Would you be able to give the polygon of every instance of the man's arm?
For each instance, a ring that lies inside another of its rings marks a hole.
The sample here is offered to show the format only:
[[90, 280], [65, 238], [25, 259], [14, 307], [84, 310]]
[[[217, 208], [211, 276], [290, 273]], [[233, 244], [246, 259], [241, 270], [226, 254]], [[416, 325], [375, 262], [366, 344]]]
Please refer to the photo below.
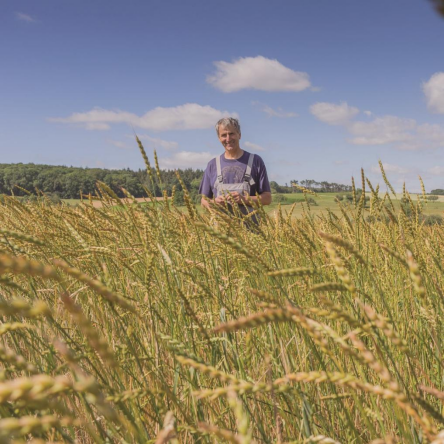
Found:
[[267, 205], [271, 204], [272, 198], [271, 192], [265, 191], [258, 196], [246, 196], [242, 195], [237, 192], [232, 193], [230, 197], [232, 198], [233, 202], [239, 204], [243, 203], [249, 206], [257, 206], [259, 200], [262, 205]]
[[211, 204], [213, 203], [220, 204], [218, 205], [224, 204], [224, 203], [226, 199], [224, 196], [219, 196], [213, 199], [206, 196], [203, 196], [201, 199], [201, 205], [205, 208], [210, 208]]
[[257, 201], [260, 200], [260, 203], [263, 205], [267, 205], [271, 204], [272, 200], [272, 196], [271, 192], [264, 192], [258, 196], [249, 196], [251, 200], [257, 204]]

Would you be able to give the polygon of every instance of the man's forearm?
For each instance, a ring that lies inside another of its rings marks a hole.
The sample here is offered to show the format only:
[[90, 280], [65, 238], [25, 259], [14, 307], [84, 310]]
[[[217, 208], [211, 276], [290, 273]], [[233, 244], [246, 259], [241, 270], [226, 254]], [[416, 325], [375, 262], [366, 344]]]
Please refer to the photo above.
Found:
[[209, 203], [213, 200], [207, 197], [202, 197], [201, 199], [201, 203], [202, 207], [206, 208], [210, 208], [211, 203]]
[[246, 203], [249, 204], [257, 205], [259, 200], [262, 205], [267, 205], [271, 204], [272, 198], [271, 193], [269, 192], [265, 192], [257, 196], [248, 196], [248, 199]]

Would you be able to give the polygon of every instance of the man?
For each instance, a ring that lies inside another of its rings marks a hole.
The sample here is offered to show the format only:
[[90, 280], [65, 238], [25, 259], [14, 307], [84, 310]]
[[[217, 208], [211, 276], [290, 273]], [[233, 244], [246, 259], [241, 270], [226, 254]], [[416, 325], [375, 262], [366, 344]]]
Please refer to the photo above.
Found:
[[201, 202], [202, 206], [207, 208], [211, 205], [209, 199], [213, 199], [214, 204], [223, 205], [227, 204], [232, 205], [238, 205], [242, 213], [252, 212], [260, 199], [261, 205], [269, 205], [272, 199], [270, 186], [265, 165], [261, 157], [257, 155], [248, 153], [240, 148], [241, 131], [238, 119], [227, 117], [218, 121], [216, 125], [216, 131], [219, 139], [225, 150], [223, 154], [211, 160], [207, 166], [199, 190], [199, 194], [203, 195]]

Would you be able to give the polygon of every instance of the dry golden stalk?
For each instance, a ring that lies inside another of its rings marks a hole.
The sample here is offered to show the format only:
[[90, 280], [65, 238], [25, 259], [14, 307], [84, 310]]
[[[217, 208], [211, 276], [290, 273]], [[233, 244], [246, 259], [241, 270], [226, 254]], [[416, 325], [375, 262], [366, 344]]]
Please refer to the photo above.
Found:
[[26, 324], [19, 322], [14, 322], [12, 323], [8, 323], [0, 324], [0, 336], [8, 332], [19, 330], [28, 329], [34, 329], [34, 326], [30, 325], [31, 324]]
[[155, 149], [154, 151], [155, 168], [156, 172], [156, 173], [159, 184], [162, 185], [161, 174], [159, 166], [157, 153]]
[[27, 371], [32, 374], [38, 373], [36, 367], [32, 364], [26, 361], [24, 357], [20, 355], [18, 355], [13, 351], [0, 345], [0, 361], [6, 363], [15, 367], [16, 369]]
[[86, 337], [91, 346], [108, 365], [115, 368], [117, 365], [113, 351], [106, 340], [100, 336], [97, 330], [87, 318], [79, 305], [75, 304], [73, 300], [66, 294], [62, 294], [61, 299], [66, 309], [72, 316], [75, 322]]
[[377, 440], [373, 440], [368, 444], [398, 444], [399, 442], [400, 441], [392, 437], [385, 437], [387, 438], [375, 439]]
[[386, 366], [376, 359], [374, 355], [356, 335], [357, 334], [349, 334], [348, 336], [351, 340], [353, 344], [359, 351], [361, 356], [366, 364], [380, 377], [382, 381], [386, 383], [390, 383], [391, 390], [395, 390], [400, 391], [399, 385], [393, 380]]
[[14, 299], [9, 301], [0, 301], [0, 315], [15, 316], [22, 316], [28, 318], [35, 318], [41, 316], [46, 316], [50, 314], [49, 308], [43, 301], [38, 301], [33, 305], [22, 299]]
[[354, 177], [351, 178], [352, 184], [352, 190], [353, 206], [356, 207], [357, 201], [356, 189], [355, 184]]
[[407, 261], [400, 254], [386, 246], [382, 244], [379, 244], [379, 245], [382, 249], [388, 253], [393, 257], [401, 264], [406, 267], [408, 267]]
[[314, 269], [302, 267], [301, 268], [287, 269], [280, 270], [268, 272], [267, 275], [273, 277], [281, 277], [302, 276], [309, 276], [314, 275], [316, 271]]
[[231, 381], [234, 384], [241, 384], [247, 382], [237, 378], [232, 375], [228, 374], [218, 370], [214, 367], [196, 361], [190, 358], [178, 355], [176, 356], [176, 360], [183, 365], [192, 367], [202, 373], [208, 375], [213, 378], [216, 378], [223, 382]]
[[350, 277], [341, 259], [334, 248], [332, 242], [326, 242], [326, 249], [329, 256], [340, 279], [349, 292], [353, 294], [356, 293], [356, 289], [350, 278]]
[[242, 404], [238, 398], [235, 390], [228, 392], [227, 396], [229, 405], [233, 412], [236, 418], [237, 429], [238, 433], [238, 440], [239, 444], [250, 444], [252, 441], [251, 435], [251, 431], [249, 428], [249, 423], [248, 418], [244, 411]]
[[411, 252], [407, 250], [407, 263], [409, 268], [410, 274], [413, 284], [415, 291], [424, 302], [426, 293], [422, 280], [418, 265], [415, 261]]
[[[88, 276], [81, 271], [75, 268], [70, 267], [67, 263], [62, 260], [54, 260], [54, 265], [60, 268], [67, 274], [79, 281], [85, 284], [99, 294], [105, 299], [112, 304], [115, 304], [137, 315], [136, 309], [128, 302], [123, 298], [110, 290], [101, 282], [99, 280], [93, 279]], [[58, 277], [59, 282], [60, 281], [60, 277]]]
[[11, 402], [19, 400], [25, 400], [33, 401], [45, 399], [49, 396], [69, 390], [73, 387], [73, 382], [66, 377], [60, 376], [53, 378], [47, 375], [42, 374], [27, 378], [23, 377], [0, 383], [0, 403]]
[[46, 416], [24, 416], [20, 418], [8, 418], [0, 419], [0, 437], [4, 438], [5, 437], [25, 436], [31, 433], [42, 432], [46, 432], [56, 427], [78, 426], [81, 424], [80, 420], [69, 417], [62, 417], [60, 418], [54, 415], [50, 415]]
[[198, 430], [205, 434], [213, 435], [218, 438], [233, 444], [239, 444], [243, 441], [240, 441], [238, 436], [232, 432], [228, 430], [220, 428], [210, 424], [199, 422], [198, 425]]
[[222, 324], [214, 328], [213, 331], [217, 333], [222, 332], [231, 332], [248, 328], [252, 328], [272, 322], [283, 322], [290, 321], [293, 315], [286, 310], [282, 309], [275, 309], [273, 310], [269, 310], [259, 313], [254, 314], [247, 317], [242, 317], [224, 324]]
[[33, 276], [39, 276], [46, 279], [53, 279], [57, 281], [61, 281], [61, 278], [54, 268], [50, 267], [32, 259], [28, 259], [21, 257], [17, 257], [5, 254], [1, 254], [0, 257], [0, 274], [2, 273], [9, 272], [15, 274], [23, 274]]
[[390, 339], [390, 341], [402, 351], [404, 352], [408, 352], [408, 346], [406, 340], [402, 339], [387, 318], [384, 317], [379, 314], [371, 307], [367, 305], [362, 306], [367, 317], [373, 324], [383, 332], [386, 337]]
[[145, 389], [139, 388], [137, 389], [129, 390], [113, 395], [108, 396], [104, 399], [107, 401], [116, 403], [128, 400], [143, 398], [148, 396], [161, 394], [165, 392], [159, 389]]
[[194, 220], [197, 216], [197, 213], [188, 191], [188, 190], [183, 181], [178, 171], [176, 170], [175, 172], [183, 191], [185, 204], [186, 204], [189, 216]]
[[309, 292], [319, 292], [336, 291], [343, 292], [350, 291], [347, 289], [349, 288], [344, 285], [340, 283], [336, 282], [325, 282], [317, 284], [316, 284], [309, 288]]
[[420, 416], [415, 408], [410, 402], [405, 394], [398, 391], [396, 386], [394, 391], [390, 388], [386, 388], [379, 386], [372, 385], [368, 383], [360, 381], [354, 376], [336, 372], [331, 373], [323, 372], [309, 372], [307, 373], [301, 372], [287, 375], [283, 378], [274, 381], [273, 386], [287, 385], [289, 381], [302, 382], [313, 382], [317, 384], [325, 382], [330, 382], [340, 386], [352, 388], [356, 390], [360, 390], [377, 395], [387, 400], [392, 400], [398, 404], [401, 409], [414, 419], [416, 423], [420, 426], [429, 439], [436, 434], [435, 427], [431, 425], [431, 422], [427, 416]]
[[156, 439], [155, 444], [165, 444], [169, 443], [174, 444], [178, 444], [179, 442], [177, 439], [176, 420], [172, 411], [168, 411], [165, 416], [163, 425], [163, 429], [158, 434]]
[[396, 194], [392, 186], [388, 180], [384, 170], [384, 168], [381, 160], [379, 160], [379, 164], [382, 176], [385, 183], [390, 190], [395, 197], [396, 195]]
[[344, 239], [340, 237], [336, 236], [320, 231], [319, 234], [322, 238], [334, 244], [343, 248], [348, 251], [355, 256], [360, 263], [364, 265], [368, 265], [364, 259], [360, 253], [355, 249], [353, 245], [348, 242]]
[[307, 193], [313, 195], [317, 197], [317, 193], [314, 191], [310, 189], [308, 189], [304, 187], [294, 183], [292, 183], [292, 185], [293, 187], [298, 189], [304, 193]]
[[320, 444], [340, 444], [339, 442], [331, 438], [327, 437], [323, 435], [319, 435], [315, 436], [309, 436], [311, 437], [305, 439], [303, 443], [311, 444], [315, 444], [313, 443]]
[[32, 236], [4, 229], [0, 229], [0, 235], [4, 236], [5, 237], [10, 237], [27, 242], [40, 246], [45, 246], [44, 242]]
[[139, 149], [144, 160], [147, 171], [148, 174], [153, 185], [154, 185], [154, 180], [150, 163], [145, 150], [142, 143], [138, 137], [136, 135], [136, 141], [139, 147]]
[[313, 307], [308, 309], [311, 312], [319, 316], [327, 317], [329, 319], [339, 319], [343, 320], [349, 324], [353, 328], [363, 328], [364, 326], [362, 322], [358, 321], [355, 317], [346, 311], [344, 309], [341, 305], [336, 304], [328, 298], [321, 296], [320, 300], [327, 308], [327, 310]]
[[253, 294], [257, 296], [265, 301], [269, 303], [279, 303], [276, 297], [273, 295], [269, 293], [262, 290], [252, 289], [254, 288], [248, 288], [247, 290], [251, 292]]
[[[442, 431], [436, 435], [431, 443], [432, 444], [444, 444], [444, 432]], [[443, 6], [443, 16], [444, 14], [444, 4]]]
[[431, 387], [428, 387], [424, 385], [420, 385], [419, 384], [418, 389], [422, 391], [430, 394], [434, 396], [439, 399], [444, 400], [444, 392]]
[[256, 264], [260, 264], [262, 268], [267, 271], [271, 271], [268, 265], [264, 261], [264, 260], [249, 249], [245, 247], [239, 242], [235, 239], [224, 234], [218, 231], [206, 224], [198, 222], [194, 223], [197, 227], [202, 229], [218, 239], [223, 243], [230, 246], [235, 250], [253, 261], [252, 265]]

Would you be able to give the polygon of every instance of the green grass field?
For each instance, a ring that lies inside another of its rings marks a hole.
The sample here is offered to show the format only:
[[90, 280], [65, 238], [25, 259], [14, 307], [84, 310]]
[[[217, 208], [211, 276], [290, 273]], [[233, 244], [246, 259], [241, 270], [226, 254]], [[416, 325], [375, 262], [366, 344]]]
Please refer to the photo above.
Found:
[[[336, 199], [337, 193], [318, 193], [317, 197], [310, 195], [318, 205], [311, 205], [311, 213], [314, 215], [318, 215], [324, 212], [327, 208], [337, 215], [340, 211]], [[284, 212], [289, 211], [294, 202], [296, 202], [296, 206], [293, 211], [293, 217], [301, 217], [303, 213], [303, 206], [301, 203], [305, 205], [305, 201], [302, 193], [294, 193], [292, 194], [284, 194], [285, 201], [281, 203], [281, 208]], [[444, 196], [440, 196], [440, 200], [428, 202], [424, 209], [423, 213], [426, 215], [436, 214], [443, 215], [444, 209]], [[278, 204], [275, 202], [265, 208], [265, 212], [273, 214], [278, 208]], [[80, 203], [80, 199], [63, 199], [64, 202], [70, 205], [75, 205]], [[403, 196], [399, 194], [396, 199], [392, 198], [396, 209], [399, 209], [399, 200]], [[416, 201], [416, 194], [412, 197], [414, 204]], [[185, 211], [185, 206], [181, 208]], [[342, 204], [346, 205], [345, 200]], [[201, 210], [198, 205], [199, 212]]]

